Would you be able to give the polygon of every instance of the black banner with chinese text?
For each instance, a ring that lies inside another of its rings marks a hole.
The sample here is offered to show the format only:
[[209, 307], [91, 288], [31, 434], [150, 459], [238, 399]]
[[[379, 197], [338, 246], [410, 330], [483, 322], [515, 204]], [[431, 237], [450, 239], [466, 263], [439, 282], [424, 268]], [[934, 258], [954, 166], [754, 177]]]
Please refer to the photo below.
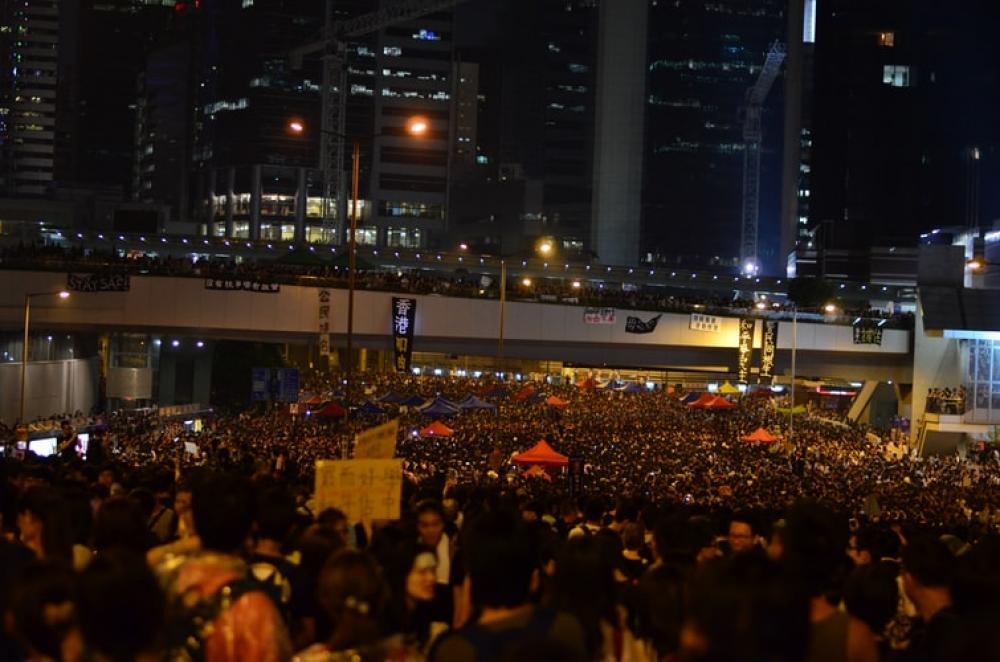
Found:
[[414, 331], [416, 304], [416, 300], [411, 298], [404, 298], [392, 297], [392, 324], [394, 359], [394, 368], [400, 372], [408, 372], [411, 368], [412, 346]]
[[741, 318], [739, 322], [738, 366], [738, 381], [744, 383], [749, 381], [753, 344], [753, 338], [755, 327], [755, 319]]
[[766, 383], [773, 382], [775, 361], [776, 356], [779, 322], [775, 320], [765, 320], [763, 323], [762, 343], [758, 383]]

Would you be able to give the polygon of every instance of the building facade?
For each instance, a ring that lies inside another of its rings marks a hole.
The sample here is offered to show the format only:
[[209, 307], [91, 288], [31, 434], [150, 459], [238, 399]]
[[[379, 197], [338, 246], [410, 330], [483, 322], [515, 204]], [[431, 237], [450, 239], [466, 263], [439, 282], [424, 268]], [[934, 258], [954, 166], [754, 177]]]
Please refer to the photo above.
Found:
[[[721, 0], [709, 3], [662, 2], [650, 4], [647, 80], [646, 147], [644, 162], [642, 212], [642, 251], [644, 259], [661, 263], [733, 267], [738, 266], [742, 193], [743, 146], [743, 110], [747, 90], [755, 84], [771, 42], [784, 40], [786, 24], [786, 0]], [[779, 229], [783, 91], [778, 83], [771, 89], [764, 107], [759, 256], [767, 271], [776, 270]]]

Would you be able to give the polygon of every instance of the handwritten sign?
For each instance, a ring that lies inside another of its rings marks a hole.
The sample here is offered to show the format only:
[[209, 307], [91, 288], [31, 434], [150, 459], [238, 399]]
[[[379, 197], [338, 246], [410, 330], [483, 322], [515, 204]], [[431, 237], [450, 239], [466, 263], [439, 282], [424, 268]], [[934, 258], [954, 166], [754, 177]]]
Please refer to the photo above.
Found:
[[356, 435], [354, 455], [354, 459], [391, 459], [395, 453], [399, 424], [399, 420], [395, 419], [387, 423], [366, 430]]
[[315, 512], [319, 513], [328, 508], [336, 508], [344, 512], [351, 522], [370, 522], [376, 520], [392, 520], [400, 518], [402, 482], [402, 459], [355, 459], [351, 460], [317, 460], [315, 475]]

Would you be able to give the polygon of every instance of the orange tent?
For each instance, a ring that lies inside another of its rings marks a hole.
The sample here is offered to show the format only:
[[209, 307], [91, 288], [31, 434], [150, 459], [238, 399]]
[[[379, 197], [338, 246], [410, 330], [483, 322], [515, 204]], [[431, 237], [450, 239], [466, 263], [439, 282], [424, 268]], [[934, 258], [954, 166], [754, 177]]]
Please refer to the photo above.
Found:
[[453, 436], [454, 431], [439, 421], [434, 421], [419, 432], [419, 437], [442, 437], [447, 438]]
[[536, 391], [531, 385], [526, 385], [520, 389], [513, 397], [514, 400], [521, 401], [525, 400], [531, 396]]
[[535, 464], [529, 469], [525, 472], [525, 476], [536, 478], [541, 478], [551, 483], [552, 477], [539, 465]]
[[303, 401], [302, 405], [303, 404], [307, 406], [312, 407], [322, 404], [325, 400], [321, 396], [317, 394]]
[[347, 413], [345, 409], [336, 402], [331, 401], [320, 409], [312, 412], [313, 415], [326, 418], [340, 418], [345, 417]]
[[534, 446], [530, 449], [522, 453], [517, 454], [512, 457], [511, 461], [516, 464], [548, 466], [564, 466], [568, 465], [568, 457], [560, 454], [553, 450], [545, 440], [541, 440]]
[[714, 410], [723, 410], [734, 409], [737, 405], [733, 403], [721, 396], [717, 396], [705, 405], [704, 408]]
[[587, 378], [576, 383], [576, 387], [583, 389], [595, 389], [598, 385], [597, 381], [593, 378]]
[[777, 441], [777, 438], [772, 435], [762, 427], [760, 427], [752, 433], [743, 437], [743, 441], [754, 443], [773, 443]]
[[697, 409], [701, 409], [706, 408], [709, 404], [715, 400], [716, 396], [708, 392], [704, 392], [698, 399], [693, 402], [689, 403], [689, 407]]
[[562, 408], [566, 407], [570, 403], [553, 395], [548, 397], [545, 401], [545, 404], [548, 406], [558, 408]]

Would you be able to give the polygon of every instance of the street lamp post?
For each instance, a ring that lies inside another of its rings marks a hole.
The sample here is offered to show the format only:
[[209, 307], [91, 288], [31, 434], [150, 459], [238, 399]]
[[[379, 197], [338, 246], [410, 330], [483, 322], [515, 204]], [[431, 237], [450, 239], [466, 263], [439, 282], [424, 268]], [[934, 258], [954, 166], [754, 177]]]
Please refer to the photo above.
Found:
[[[347, 414], [346, 418], [350, 418], [350, 406], [353, 382], [353, 348], [354, 296], [356, 284], [356, 240], [360, 169], [360, 140], [356, 138], [353, 140], [352, 161], [352, 178], [351, 191], [352, 195], [351, 214], [348, 239], [348, 294], [345, 391], [344, 398]], [[406, 124], [406, 131], [410, 136], [419, 137], [424, 136], [429, 130], [429, 121], [422, 117], [417, 116], [409, 119]], [[289, 132], [300, 135], [307, 129], [301, 120], [292, 120], [287, 124]], [[321, 133], [335, 136], [346, 139], [346, 136], [321, 128]], [[371, 140], [383, 133], [377, 133], [370, 136]], [[324, 199], [324, 205], [328, 202]]]
[[22, 358], [21, 366], [20, 385], [19, 422], [24, 424], [25, 420], [25, 401], [26, 395], [27, 373], [30, 346], [29, 341], [30, 317], [31, 299], [46, 296], [55, 296], [61, 299], [67, 299], [71, 294], [67, 291], [26, 293], [24, 301], [24, 312]]
[[789, 443], [793, 443], [794, 425], [795, 392], [796, 380], [796, 364], [797, 342], [797, 306], [793, 304], [792, 309], [792, 336], [791, 373], [791, 380], [790, 390], [791, 392], [789, 414]]
[[[503, 253], [501, 244], [500, 255], [500, 271], [499, 316], [498, 340], [496, 368], [498, 378], [503, 371], [505, 319], [505, 312], [507, 281], [507, 255]], [[535, 252], [542, 257], [549, 257], [554, 251], [553, 242], [549, 239], [543, 239], [535, 244]]]

